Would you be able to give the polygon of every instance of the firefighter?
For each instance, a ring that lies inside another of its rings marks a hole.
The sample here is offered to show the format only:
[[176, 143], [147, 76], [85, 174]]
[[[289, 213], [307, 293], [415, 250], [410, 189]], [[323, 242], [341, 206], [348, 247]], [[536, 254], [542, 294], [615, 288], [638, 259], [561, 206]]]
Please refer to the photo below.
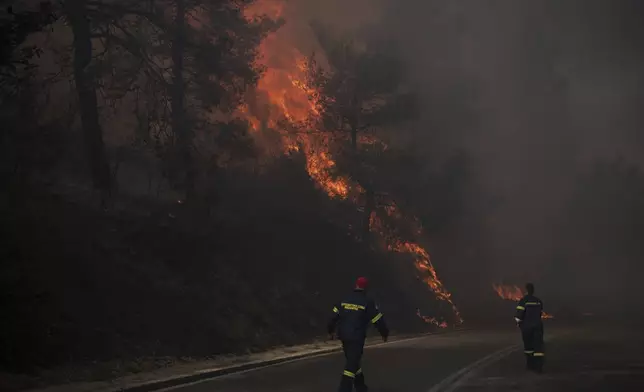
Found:
[[328, 333], [332, 340], [337, 326], [337, 334], [342, 343], [346, 363], [338, 392], [352, 392], [354, 385], [357, 392], [366, 392], [368, 389], [365, 383], [365, 378], [361, 366], [361, 362], [367, 331], [369, 324], [374, 324], [381, 335], [384, 342], [387, 342], [389, 331], [382, 314], [373, 300], [367, 296], [366, 291], [368, 284], [367, 278], [361, 276], [356, 282], [354, 291], [341, 302], [333, 306], [333, 316], [328, 325]]
[[534, 295], [534, 286], [531, 282], [526, 285], [527, 294], [517, 303], [515, 320], [520, 328], [524, 345], [524, 351], [526, 359], [526, 369], [540, 373], [543, 371], [544, 352], [544, 334], [543, 323], [541, 317], [543, 310], [543, 303], [539, 298]]

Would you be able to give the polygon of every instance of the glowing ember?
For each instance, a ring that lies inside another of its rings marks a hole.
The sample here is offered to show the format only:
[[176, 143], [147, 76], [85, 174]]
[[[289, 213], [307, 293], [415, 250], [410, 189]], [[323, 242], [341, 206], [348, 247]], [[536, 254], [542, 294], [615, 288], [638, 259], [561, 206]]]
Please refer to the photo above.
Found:
[[443, 321], [440, 321], [434, 317], [427, 316], [421, 315], [420, 310], [421, 309], [417, 309], [416, 315], [420, 318], [426, 323], [428, 324], [432, 324], [440, 328], [447, 328], [448, 326], [447, 322]]
[[541, 318], [544, 319], [553, 319], [554, 317], [554, 316], [545, 312], [542, 312]]
[[[507, 285], [493, 284], [492, 286], [494, 290], [500, 298], [507, 300], [515, 301], [519, 301], [524, 295], [523, 291], [516, 285]], [[543, 311], [541, 317], [543, 319], [553, 319], [554, 316]]]
[[[316, 92], [307, 82], [308, 59], [293, 45], [293, 38], [298, 34], [290, 30], [288, 24], [266, 38], [260, 46], [261, 61], [266, 70], [259, 81], [253, 103], [240, 108], [240, 115], [247, 119], [252, 130], [258, 135], [268, 130], [279, 133], [283, 155], [297, 151], [305, 156], [307, 173], [329, 197], [356, 201], [349, 195], [360, 195], [365, 193], [364, 188], [347, 177], [337, 173], [336, 163], [333, 157], [331, 146], [333, 142], [329, 133], [314, 129], [319, 124], [320, 106], [316, 99]], [[462, 322], [459, 312], [452, 301], [451, 296], [439, 279], [427, 251], [415, 242], [402, 240], [384, 225], [380, 225], [379, 211], [373, 211], [370, 217], [370, 230], [379, 236], [385, 248], [390, 251], [410, 254], [414, 259], [416, 268], [422, 280], [436, 295], [439, 300], [449, 303], [458, 321]], [[260, 0], [245, 11], [248, 18], [260, 15], [264, 15], [275, 18], [282, 17], [287, 11], [285, 2], [276, 0]], [[388, 218], [403, 221], [404, 217], [394, 202], [390, 201], [384, 212]], [[382, 149], [388, 147], [376, 138], [368, 135], [361, 135], [358, 141], [361, 146], [379, 145]], [[447, 326], [446, 322], [430, 318], [425, 321], [441, 327]], [[418, 236], [421, 232], [418, 224], [414, 232]]]

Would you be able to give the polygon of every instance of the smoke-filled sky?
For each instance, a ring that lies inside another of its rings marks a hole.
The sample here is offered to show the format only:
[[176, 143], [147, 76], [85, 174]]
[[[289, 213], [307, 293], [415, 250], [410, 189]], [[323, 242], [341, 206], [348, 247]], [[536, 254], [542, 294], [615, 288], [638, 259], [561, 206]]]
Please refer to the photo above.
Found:
[[477, 187], [464, 197], [468, 205], [487, 209], [479, 212], [486, 218], [480, 236], [488, 240], [489, 252], [485, 257], [491, 279], [540, 279], [551, 266], [553, 247], [557, 246], [558, 226], [578, 177], [598, 158], [620, 156], [643, 165], [642, 154], [644, 115], [641, 109], [644, 98], [644, 4], [637, 0], [532, 1], [514, 0], [326, 0], [292, 0], [291, 6], [300, 21], [319, 19], [340, 29], [358, 31], [372, 25], [372, 32], [396, 40], [410, 68], [410, 74], [423, 96], [422, 117], [413, 130], [414, 143], [432, 164], [462, 149], [468, 153]]

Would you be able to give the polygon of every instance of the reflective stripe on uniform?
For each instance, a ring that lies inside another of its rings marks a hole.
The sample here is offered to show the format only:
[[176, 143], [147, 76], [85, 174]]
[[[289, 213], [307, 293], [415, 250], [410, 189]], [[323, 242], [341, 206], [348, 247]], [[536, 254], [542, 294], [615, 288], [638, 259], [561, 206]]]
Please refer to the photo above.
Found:
[[525, 310], [525, 307], [519, 305], [519, 306], [516, 307], [517, 310]]
[[536, 357], [544, 357], [545, 355], [544, 353], [540, 352], [535, 352], [533, 355]]
[[365, 306], [355, 304], [347, 303], [342, 303], [341, 305], [343, 309], [356, 311], [359, 310], [364, 310], [366, 309]]
[[355, 378], [356, 375], [353, 373], [347, 370], [344, 370], [343, 375], [351, 378]]
[[534, 354], [534, 351], [529, 350], [525, 350], [524, 353], [527, 354]]
[[377, 314], [371, 321], [373, 323], [375, 323], [383, 317], [383, 314], [381, 313]]
[[525, 305], [528, 306], [533, 306], [540, 305], [540, 303], [536, 302], [526, 302]]
[[356, 373], [356, 375], [360, 375], [362, 373], [362, 369], [358, 369]]
[[333, 312], [335, 313], [339, 313], [339, 309], [337, 307], [333, 307]]

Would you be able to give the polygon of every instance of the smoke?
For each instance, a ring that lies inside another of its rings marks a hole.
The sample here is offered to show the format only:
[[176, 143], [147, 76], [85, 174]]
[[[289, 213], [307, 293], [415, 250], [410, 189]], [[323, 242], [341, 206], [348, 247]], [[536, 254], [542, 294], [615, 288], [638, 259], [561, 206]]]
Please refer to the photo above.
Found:
[[[583, 261], [554, 259], [563, 246], [561, 229], [574, 191], [579, 185], [579, 176], [589, 171], [596, 159], [620, 156], [641, 166], [642, 117], [640, 106], [643, 101], [642, 47], [644, 36], [641, 21], [644, 7], [637, 1], [606, 2], [602, 1], [406, 1], [390, 2], [381, 22], [397, 39], [425, 99], [424, 116], [415, 135], [416, 143], [422, 143], [428, 156], [443, 158], [463, 148], [468, 152], [476, 182], [465, 197], [465, 203], [476, 211], [483, 223], [478, 235], [486, 241], [477, 261], [486, 266], [487, 279], [517, 281], [534, 280], [541, 283], [542, 291], [562, 293], [576, 288], [572, 281], [562, 282], [556, 273], [585, 265], [584, 270], [610, 271], [610, 260], [588, 259]], [[580, 273], [577, 278], [592, 280], [580, 297], [592, 290], [605, 294], [623, 292], [624, 275], [615, 275], [608, 285], [595, 274]]]
[[[490, 289], [492, 282], [522, 283], [533, 280], [544, 296], [584, 298], [594, 291], [606, 296], [624, 292], [628, 286], [623, 270], [604, 281], [605, 273], [611, 273], [611, 262], [596, 256], [579, 260], [568, 241], [576, 241], [578, 247], [593, 246], [575, 233], [580, 228], [567, 221], [582, 176], [591, 171], [595, 161], [620, 156], [641, 168], [644, 116], [640, 108], [644, 98], [644, 27], [641, 23], [644, 7], [638, 0], [611, 2], [599, 0], [572, 1], [484, 0], [457, 1], [441, 0], [335, 0], [331, 1], [300, 0], [288, 2], [287, 22], [300, 27], [303, 53], [314, 49], [307, 31], [310, 20], [317, 20], [337, 30], [394, 40], [409, 68], [408, 73], [422, 97], [421, 118], [412, 128], [400, 133], [426, 163], [418, 172], [434, 172], [463, 150], [467, 154], [468, 185], [461, 189], [462, 212], [457, 226], [433, 241], [432, 255], [439, 271], [458, 301], [471, 295], [466, 288]], [[574, 285], [574, 279], [588, 280], [584, 285]]]

